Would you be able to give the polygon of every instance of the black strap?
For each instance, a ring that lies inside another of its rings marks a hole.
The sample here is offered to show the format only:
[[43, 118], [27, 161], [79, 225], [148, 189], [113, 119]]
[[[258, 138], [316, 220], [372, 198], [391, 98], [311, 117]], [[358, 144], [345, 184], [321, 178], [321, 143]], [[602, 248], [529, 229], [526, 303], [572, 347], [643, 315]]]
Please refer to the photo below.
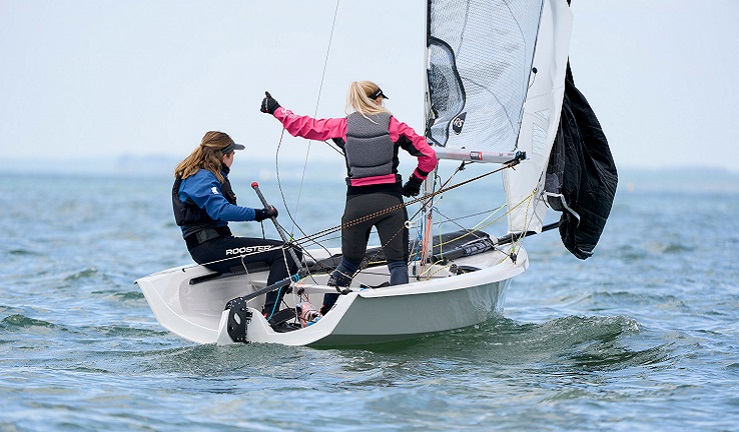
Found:
[[205, 228], [191, 233], [186, 236], [185, 240], [188, 250], [190, 250], [197, 246], [213, 239], [232, 236], [231, 230], [227, 227]]

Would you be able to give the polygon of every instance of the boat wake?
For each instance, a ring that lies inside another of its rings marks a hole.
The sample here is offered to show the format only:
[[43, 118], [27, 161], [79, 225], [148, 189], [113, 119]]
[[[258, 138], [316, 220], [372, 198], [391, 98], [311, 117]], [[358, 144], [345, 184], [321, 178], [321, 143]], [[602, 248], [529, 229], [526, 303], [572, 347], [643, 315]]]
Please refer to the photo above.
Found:
[[578, 371], [610, 371], [643, 366], [666, 367], [674, 362], [676, 356], [671, 343], [648, 347], [632, 347], [631, 340], [639, 336], [642, 326], [635, 320], [625, 316], [566, 316], [539, 324], [520, 322], [502, 317], [497, 317], [476, 326], [437, 336], [431, 336], [409, 342], [370, 347], [371, 351], [403, 353], [415, 356], [435, 356], [454, 357], [457, 361], [477, 363], [481, 361], [506, 366], [535, 366], [540, 368], [569, 366]]

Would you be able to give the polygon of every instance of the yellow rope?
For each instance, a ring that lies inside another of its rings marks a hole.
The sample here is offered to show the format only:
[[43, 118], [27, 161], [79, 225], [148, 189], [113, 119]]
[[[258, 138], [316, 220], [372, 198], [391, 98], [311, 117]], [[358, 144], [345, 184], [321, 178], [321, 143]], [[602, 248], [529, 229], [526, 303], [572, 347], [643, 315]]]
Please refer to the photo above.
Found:
[[[532, 193], [524, 198], [518, 203], [513, 206], [507, 211], [491, 221], [484, 223], [486, 219], [490, 218], [507, 205], [502, 205], [496, 209], [479, 223], [469, 230], [471, 231], [478, 231], [484, 229], [484, 228], [500, 221], [504, 217], [510, 214], [510, 212], [519, 207], [524, 203], [528, 201], [530, 204], [537, 191], [533, 189]], [[473, 235], [470, 231], [457, 237], [451, 239], [446, 242], [439, 243], [440, 247], [447, 244], [455, 242], [465, 237]], [[527, 211], [526, 215], [528, 221], [528, 210], [529, 206], [527, 206]], [[520, 240], [515, 241], [519, 242]], [[417, 254], [412, 255], [416, 256]]]

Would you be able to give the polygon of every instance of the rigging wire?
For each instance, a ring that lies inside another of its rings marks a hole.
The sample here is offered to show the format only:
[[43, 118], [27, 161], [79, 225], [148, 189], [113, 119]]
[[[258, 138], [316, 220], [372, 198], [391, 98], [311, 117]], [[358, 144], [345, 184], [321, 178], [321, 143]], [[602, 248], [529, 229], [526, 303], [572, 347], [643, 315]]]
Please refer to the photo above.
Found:
[[[466, 165], [472, 163], [471, 161], [462, 161], [458, 167], [451, 173], [446, 181], [442, 181], [442, 177], [438, 174], [438, 170], [434, 170], [434, 186], [435, 188], [437, 183], [441, 183], [438, 189], [442, 189], [446, 187], [458, 173], [465, 169]], [[423, 219], [419, 218], [419, 224], [417, 228], [417, 234], [411, 246], [412, 256], [420, 256], [419, 249], [423, 243], [423, 238], [424, 226]], [[422, 205], [415, 214], [413, 214], [409, 221], [414, 219], [423, 211], [424, 207]], [[428, 211], [439, 211], [435, 206]]]
[[[336, 4], [330, 32], [320, 81], [313, 116], [317, 117], [319, 108], [327, 70], [334, 33], [336, 25], [336, 21], [340, 4], [340, 0], [336, 0]], [[296, 205], [296, 209], [300, 209], [300, 201], [304, 184], [308, 161], [313, 141], [309, 139], [308, 147], [305, 156], [299, 189]], [[293, 219], [293, 223], [297, 226], [297, 224]]]
[[[283, 128], [279, 140], [275, 156], [275, 167], [277, 178], [278, 187], [283, 204], [286, 210], [287, 214], [293, 225], [293, 229], [290, 233], [290, 238], [293, 239], [294, 229], [297, 229], [305, 237], [309, 237], [296, 220], [297, 214], [294, 216], [290, 210], [286, 198], [282, 185], [279, 167], [279, 155], [283, 140], [285, 129]], [[326, 52], [314, 112], [314, 117], [317, 116], [324, 84], [336, 23], [340, 2], [340, 0], [336, 0], [336, 4]], [[309, 140], [303, 164], [303, 168], [295, 206], [296, 212], [300, 210], [300, 202], [304, 185], [309, 157], [312, 146], [313, 140]], [[323, 141], [331, 148], [343, 155], [344, 154], [326, 141]], [[328, 252], [328, 251], [321, 243], [314, 243]]]
[[503, 204], [503, 205], [493, 208], [474, 213], [467, 214], [462, 216], [454, 217], [449, 217], [437, 210], [437, 213], [441, 216], [445, 218], [445, 220], [441, 220], [434, 223], [435, 226], [439, 226], [445, 223], [453, 223], [461, 228], [468, 229], [455, 222], [462, 220], [482, 215], [491, 213], [495, 213], [501, 210], [507, 204]]
[[[528, 196], [504, 213], [491, 220], [492, 217], [508, 205], [504, 204], [495, 209], [489, 210], [490, 214], [470, 229], [459, 225], [464, 232], [456, 237], [448, 239], [445, 242], [441, 233], [439, 235], [439, 242], [432, 247], [438, 248], [438, 254], [442, 255], [443, 245], [452, 244], [468, 236], [476, 238], [486, 238], [487, 234], [482, 231], [485, 228], [500, 221], [512, 211], [525, 203], [528, 203], [526, 208], [528, 213], [532, 200], [536, 193], [535, 189]], [[435, 262], [429, 262], [430, 265], [422, 272], [416, 275], [417, 280], [424, 278], [428, 279], [445, 269], [451, 268], [452, 264], [446, 264], [443, 259]], [[513, 243], [509, 252], [502, 249], [497, 250], [507, 258], [511, 258], [515, 261], [516, 253], [516, 249], [522, 241], [526, 234], [525, 230]], [[367, 258], [366, 262], [355, 272], [355, 275], [362, 271], [370, 265], [383, 263], [383, 260], [373, 261], [380, 253], [379, 251], [371, 258]], [[417, 250], [411, 253], [411, 257], [416, 257], [415, 262], [422, 253]], [[435, 208], [434, 210], [440, 215], [451, 220], [441, 213]], [[420, 210], [413, 215], [413, 217], [417, 216], [420, 212]], [[477, 215], [484, 214], [484, 212], [474, 214]], [[437, 223], [440, 224], [445, 222], [443, 220]], [[481, 231], [484, 236], [478, 234]], [[468, 214], [465, 218], [472, 216]]]

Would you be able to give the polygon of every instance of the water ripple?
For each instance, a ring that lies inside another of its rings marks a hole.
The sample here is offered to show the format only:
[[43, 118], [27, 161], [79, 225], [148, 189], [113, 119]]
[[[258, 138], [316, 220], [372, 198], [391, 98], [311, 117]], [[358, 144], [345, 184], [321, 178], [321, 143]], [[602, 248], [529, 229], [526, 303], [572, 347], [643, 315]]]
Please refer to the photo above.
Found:
[[68, 282], [72, 281], [76, 281], [82, 279], [95, 277], [98, 273], [97, 269], [93, 267], [89, 267], [74, 272], [63, 277], [63, 281]]
[[20, 314], [14, 314], [5, 318], [0, 322], [0, 326], [4, 329], [10, 331], [20, 329], [25, 329], [34, 327], [49, 328], [56, 329], [60, 327], [50, 322], [31, 318]]

